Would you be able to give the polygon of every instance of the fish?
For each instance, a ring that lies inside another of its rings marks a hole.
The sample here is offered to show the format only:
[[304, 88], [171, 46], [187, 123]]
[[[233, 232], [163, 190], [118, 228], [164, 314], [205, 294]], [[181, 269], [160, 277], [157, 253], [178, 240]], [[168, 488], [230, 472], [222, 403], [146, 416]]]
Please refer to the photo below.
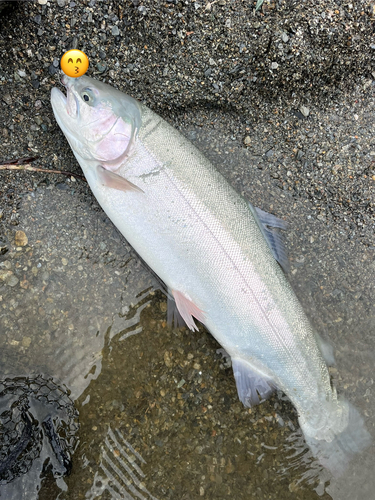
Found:
[[284, 392], [297, 410], [299, 424], [313, 455], [336, 476], [343, 474], [351, 458], [369, 446], [371, 439], [360, 413], [348, 400], [338, 394], [331, 382], [327, 365], [334, 363], [332, 348], [312, 327], [282, 268], [288, 266], [279, 231], [287, 227], [284, 221], [253, 206], [232, 187], [204, 155], [179, 132], [153, 111], [130, 96], [109, 85], [86, 76], [73, 78], [63, 75], [61, 81], [66, 90], [66, 95], [55, 86], [51, 91], [51, 103], [55, 117], [85, 175], [92, 192], [107, 215], [136, 251], [166, 286], [179, 314], [190, 330], [199, 330], [196, 321], [201, 322], [230, 355], [239, 398], [245, 406], [250, 407], [269, 397], [276, 388]]

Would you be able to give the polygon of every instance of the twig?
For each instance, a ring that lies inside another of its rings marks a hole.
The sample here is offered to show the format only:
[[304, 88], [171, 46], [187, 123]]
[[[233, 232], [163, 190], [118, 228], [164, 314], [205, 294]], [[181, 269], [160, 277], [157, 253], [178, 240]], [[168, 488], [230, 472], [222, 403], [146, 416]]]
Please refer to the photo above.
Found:
[[34, 167], [29, 163], [25, 164], [21, 162], [24, 160], [20, 159], [22, 160], [17, 160], [7, 163], [0, 164], [0, 170], [16, 170], [25, 171], [40, 172], [56, 174], [60, 174], [68, 176], [72, 176], [81, 180], [87, 182], [84, 176], [71, 172], [59, 170], [46, 169], [38, 167]]

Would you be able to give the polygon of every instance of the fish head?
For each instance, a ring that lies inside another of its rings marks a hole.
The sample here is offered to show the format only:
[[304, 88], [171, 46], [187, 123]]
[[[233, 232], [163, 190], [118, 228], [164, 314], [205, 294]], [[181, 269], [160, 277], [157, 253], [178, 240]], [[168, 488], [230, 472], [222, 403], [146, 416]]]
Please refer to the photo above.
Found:
[[58, 88], [53, 88], [51, 92], [51, 103], [57, 121], [68, 141], [74, 153], [85, 160], [91, 160], [101, 164], [106, 170], [116, 171], [131, 153], [141, 124], [141, 113], [139, 104], [136, 100], [108, 85], [86, 76], [75, 78], [64, 75], [60, 80], [66, 89], [66, 96]]

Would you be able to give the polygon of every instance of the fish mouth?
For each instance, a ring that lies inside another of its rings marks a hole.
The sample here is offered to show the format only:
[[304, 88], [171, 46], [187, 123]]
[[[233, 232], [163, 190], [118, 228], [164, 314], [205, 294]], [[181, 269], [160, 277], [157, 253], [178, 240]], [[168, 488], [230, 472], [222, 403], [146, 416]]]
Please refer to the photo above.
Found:
[[66, 89], [66, 95], [58, 89], [59, 88], [54, 87], [51, 92], [51, 101], [53, 109], [57, 112], [60, 116], [65, 113], [71, 118], [77, 118], [79, 113], [79, 103], [77, 98], [71, 88], [72, 83], [68, 77], [64, 73], [61, 78], [61, 83]]
[[66, 110], [67, 102], [67, 98], [64, 93], [60, 91], [57, 87], [53, 87], [51, 91], [51, 102], [53, 109], [57, 111], [59, 114], [59, 110], [61, 113], [61, 109], [62, 109]]

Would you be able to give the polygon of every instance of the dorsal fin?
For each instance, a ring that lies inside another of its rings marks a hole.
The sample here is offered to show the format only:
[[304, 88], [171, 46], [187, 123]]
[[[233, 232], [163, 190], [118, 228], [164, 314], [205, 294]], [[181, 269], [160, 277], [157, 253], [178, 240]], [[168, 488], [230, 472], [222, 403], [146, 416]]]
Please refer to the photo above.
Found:
[[274, 228], [286, 230], [288, 226], [286, 222], [271, 214], [264, 211], [257, 207], [254, 207], [248, 202], [251, 211], [253, 214], [255, 219], [258, 224], [265, 239], [275, 259], [281, 266], [285, 273], [289, 272], [290, 267], [282, 235]]

